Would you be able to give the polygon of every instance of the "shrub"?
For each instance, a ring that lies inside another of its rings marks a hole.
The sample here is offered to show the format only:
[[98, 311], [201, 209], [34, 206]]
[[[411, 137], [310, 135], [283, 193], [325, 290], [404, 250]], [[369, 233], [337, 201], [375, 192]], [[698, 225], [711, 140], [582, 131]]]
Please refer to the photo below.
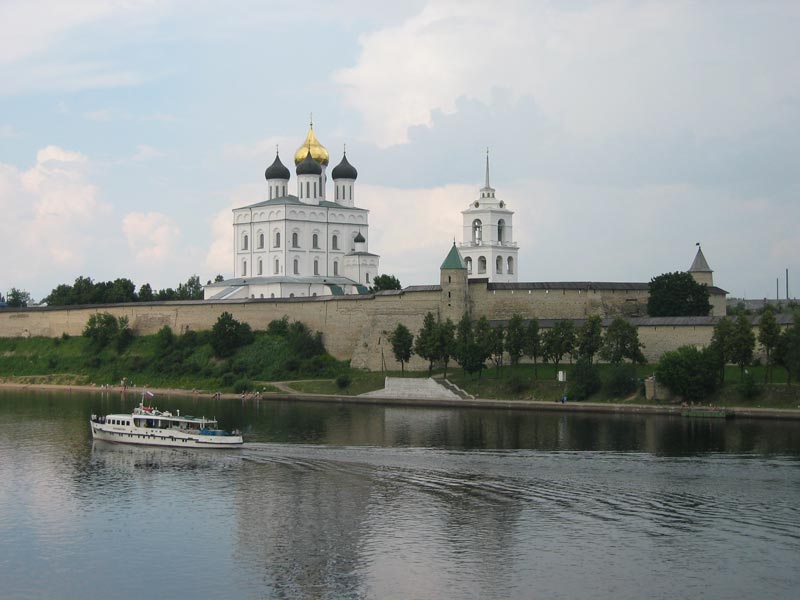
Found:
[[351, 383], [351, 379], [349, 375], [345, 374], [341, 374], [335, 380], [336, 384], [339, 389], [344, 389], [348, 387]]
[[235, 320], [229, 312], [223, 312], [218, 319], [212, 328], [211, 337], [210, 342], [216, 356], [223, 358], [233, 355], [237, 349], [245, 345], [252, 343], [254, 339], [254, 335], [249, 325]]
[[714, 392], [718, 384], [718, 371], [714, 357], [709, 349], [699, 350], [693, 346], [683, 346], [674, 351], [664, 353], [656, 366], [656, 378], [674, 393], [686, 400], [697, 401], [702, 400]]
[[283, 318], [276, 320], [270, 322], [267, 327], [267, 334], [283, 337], [287, 336], [289, 325], [288, 316], [284, 316]]
[[252, 385], [250, 381], [246, 378], [242, 378], [234, 382], [233, 387], [235, 393], [243, 393], [248, 391], [252, 389]]
[[529, 389], [530, 387], [530, 382], [526, 379], [515, 373], [507, 379], [506, 384], [508, 391], [514, 394], [519, 394]]
[[605, 386], [606, 390], [611, 397], [621, 398], [630, 395], [637, 387], [637, 372], [634, 365], [627, 363], [622, 363], [610, 366], [607, 379]]
[[49, 371], [50, 370], [52, 370], [56, 368], [58, 364], [58, 360], [54, 357], [50, 357], [47, 362]]
[[572, 381], [568, 388], [567, 394], [570, 400], [583, 400], [600, 390], [602, 384], [597, 367], [587, 358], [581, 358], [576, 363], [572, 375]]
[[751, 400], [760, 395], [761, 389], [752, 374], [748, 370], [744, 375], [739, 385], [739, 392], [744, 399]]
[[220, 376], [220, 382], [222, 386], [229, 387], [233, 385], [235, 380], [235, 374], [231, 372], [226, 372]]
[[63, 340], [69, 340], [71, 336], [66, 332], [63, 332], [61, 338]]

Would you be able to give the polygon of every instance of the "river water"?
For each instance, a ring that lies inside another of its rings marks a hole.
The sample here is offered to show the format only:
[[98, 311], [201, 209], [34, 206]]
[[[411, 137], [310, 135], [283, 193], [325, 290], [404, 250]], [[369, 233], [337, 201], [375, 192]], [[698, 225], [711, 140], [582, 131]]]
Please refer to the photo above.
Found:
[[796, 598], [800, 584], [800, 422], [690, 420], [673, 417], [391, 407], [275, 401], [247, 402], [157, 398], [160, 408], [219, 418], [224, 426], [244, 429], [246, 446], [236, 451], [192, 451], [91, 443], [88, 415], [131, 409], [137, 398], [95, 394], [0, 391], [0, 598], [479, 598], [496, 599], [563, 598]]

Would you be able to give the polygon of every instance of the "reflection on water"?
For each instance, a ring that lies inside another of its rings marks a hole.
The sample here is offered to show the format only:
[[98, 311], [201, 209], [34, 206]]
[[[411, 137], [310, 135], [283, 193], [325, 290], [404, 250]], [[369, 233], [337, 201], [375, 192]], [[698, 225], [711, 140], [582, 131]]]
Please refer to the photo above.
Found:
[[[248, 403], [176, 398], [161, 407], [217, 417], [227, 427], [244, 428], [247, 442], [242, 450], [220, 451], [140, 447], [91, 442], [87, 415], [130, 408], [131, 398], [0, 392], [0, 597], [139, 598], [145, 596], [215, 598], [552, 598], [795, 597], [800, 559], [800, 450], [796, 423], [693, 421], [677, 418], [431, 409], [280, 402]], [[136, 577], [140, 572], [157, 573], [157, 577]]]

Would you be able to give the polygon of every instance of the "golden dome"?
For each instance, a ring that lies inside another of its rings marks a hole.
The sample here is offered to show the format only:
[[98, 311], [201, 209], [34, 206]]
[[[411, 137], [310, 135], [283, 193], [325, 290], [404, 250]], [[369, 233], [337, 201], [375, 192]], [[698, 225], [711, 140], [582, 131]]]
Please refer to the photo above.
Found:
[[305, 159], [310, 149], [312, 157], [320, 164], [324, 166], [329, 164], [329, 154], [327, 150], [317, 139], [314, 133], [312, 123], [310, 125], [308, 133], [304, 142], [297, 150], [294, 156], [295, 165], [297, 165]]

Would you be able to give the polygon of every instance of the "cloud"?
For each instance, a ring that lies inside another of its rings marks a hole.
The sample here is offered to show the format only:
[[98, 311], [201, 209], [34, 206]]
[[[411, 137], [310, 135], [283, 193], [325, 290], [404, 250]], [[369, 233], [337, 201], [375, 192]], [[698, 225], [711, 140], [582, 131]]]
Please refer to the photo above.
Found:
[[80, 270], [87, 258], [96, 248], [95, 244], [102, 243], [103, 226], [111, 212], [111, 207], [100, 199], [100, 189], [90, 181], [91, 161], [81, 153], [51, 145], [38, 150], [35, 165], [22, 171], [10, 165], [0, 164], [0, 211], [4, 216], [0, 223], [0, 236], [7, 248], [12, 248], [20, 260], [5, 260], [0, 267], [0, 279], [21, 287], [53, 277], [63, 282], [63, 273]]
[[796, 114], [800, 81], [784, 57], [800, 53], [800, 38], [794, 34], [800, 22], [800, 10], [788, 2], [755, 8], [747, 3], [726, 3], [722, 19], [718, 5], [689, 2], [644, 2], [598, 1], [575, 4], [508, 0], [489, 4], [475, 1], [431, 0], [415, 16], [360, 37], [361, 53], [355, 65], [334, 74], [333, 81], [341, 86], [345, 102], [363, 114], [368, 136], [384, 146], [407, 142], [410, 126], [431, 126], [433, 111], [453, 114], [458, 99], [464, 97], [490, 103], [493, 88], [509, 89], [514, 99], [530, 95], [548, 119], [570, 134], [590, 138], [623, 133], [662, 134], [684, 129], [701, 136], [724, 135], [731, 131], [745, 131], [759, 123], [775, 123], [788, 113]]
[[157, 158], [165, 156], [163, 152], [149, 145], [145, 144], [139, 144], [135, 153], [132, 158], [133, 161], [143, 161], [148, 160], [153, 158]]
[[135, 261], [141, 263], [150, 264], [155, 267], [173, 258], [179, 245], [181, 232], [179, 228], [167, 215], [158, 212], [140, 213], [133, 212], [124, 216], [122, 223], [122, 228]]

